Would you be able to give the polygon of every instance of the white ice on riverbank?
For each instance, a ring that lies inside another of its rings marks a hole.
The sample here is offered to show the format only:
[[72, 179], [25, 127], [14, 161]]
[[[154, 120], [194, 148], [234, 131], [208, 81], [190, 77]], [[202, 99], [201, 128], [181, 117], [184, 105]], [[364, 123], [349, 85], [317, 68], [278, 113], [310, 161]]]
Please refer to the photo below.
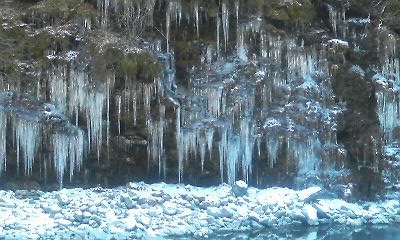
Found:
[[141, 239], [159, 239], [182, 236], [201, 238], [218, 231], [245, 231], [269, 226], [275, 227], [293, 224], [334, 224], [353, 225], [391, 223], [400, 221], [399, 200], [390, 200], [375, 202], [350, 203], [340, 199], [321, 199], [320, 188], [314, 187], [298, 191], [286, 188], [278, 188], [260, 189], [249, 187], [246, 195], [236, 197], [231, 187], [225, 184], [216, 187], [202, 188], [192, 186], [160, 183], [156, 184], [130, 183], [126, 187], [113, 189], [65, 189], [58, 191], [45, 193], [38, 191], [0, 191], [0, 239], [68, 239], [72, 238], [85, 239]]

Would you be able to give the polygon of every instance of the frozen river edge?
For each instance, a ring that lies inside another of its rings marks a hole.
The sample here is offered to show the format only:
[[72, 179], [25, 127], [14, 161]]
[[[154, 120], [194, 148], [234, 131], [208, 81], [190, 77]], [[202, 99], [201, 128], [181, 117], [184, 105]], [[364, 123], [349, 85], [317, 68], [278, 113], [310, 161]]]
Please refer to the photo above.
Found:
[[294, 190], [286, 188], [276, 188], [260, 189], [249, 187], [241, 180], [231, 187], [225, 184], [214, 187], [203, 188], [188, 185], [159, 183], [155, 184], [130, 183], [125, 187], [110, 189], [95, 188], [91, 189], [63, 189], [59, 191], [49, 192], [19, 190], [15, 191], [0, 191], [0, 239], [158, 239], [188, 237], [201, 239], [217, 232], [244, 232], [249, 230], [300, 224], [306, 225], [335, 224], [357, 226], [368, 224], [388, 224], [400, 222], [400, 200], [389, 200], [373, 202], [350, 203], [340, 199], [325, 199], [320, 187], [312, 187], [302, 190]]

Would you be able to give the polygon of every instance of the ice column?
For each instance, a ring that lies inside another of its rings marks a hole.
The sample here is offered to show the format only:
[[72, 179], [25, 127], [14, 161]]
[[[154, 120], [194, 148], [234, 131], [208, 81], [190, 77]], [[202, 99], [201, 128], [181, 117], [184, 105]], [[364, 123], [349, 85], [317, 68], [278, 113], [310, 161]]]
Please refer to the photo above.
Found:
[[13, 121], [13, 128], [15, 136], [15, 140], [17, 155], [17, 172], [19, 169], [21, 154], [22, 152], [22, 156], [24, 163], [25, 171], [25, 175], [30, 175], [32, 171], [32, 167], [35, 159], [35, 156], [41, 141], [40, 135], [41, 129], [41, 124], [37, 121], [33, 119], [25, 119], [21, 116], [15, 115]]
[[70, 179], [71, 181], [74, 174], [74, 170], [76, 167], [79, 171], [81, 165], [83, 161], [84, 149], [84, 135], [82, 131], [78, 129], [75, 129], [73, 134], [61, 132], [58, 132], [52, 135], [53, 156], [54, 160], [54, 165], [59, 183], [61, 189], [63, 185], [63, 179], [64, 173], [69, 163]]
[[276, 139], [279, 137], [269, 136], [268, 136], [266, 140], [266, 146], [269, 165], [270, 168], [273, 168], [277, 162], [280, 145], [280, 143], [279, 139]]
[[7, 116], [1, 107], [0, 108], [0, 176], [3, 171], [5, 171], [6, 167], [6, 143], [7, 123]]
[[96, 151], [98, 159], [100, 158], [100, 153], [102, 142], [102, 112], [105, 100], [105, 94], [95, 91], [91, 91], [87, 93], [86, 100], [86, 114], [87, 124], [89, 143], [93, 148], [92, 149]]
[[223, 2], [222, 5], [222, 13], [221, 17], [222, 21], [222, 25], [224, 36], [225, 50], [226, 52], [228, 44], [229, 36], [229, 11], [227, 7], [225, 2]]
[[394, 94], [390, 92], [380, 91], [376, 92], [377, 104], [377, 112], [381, 127], [385, 135], [386, 140], [391, 141], [392, 139], [392, 132], [395, 127], [400, 125], [399, 112], [399, 105], [398, 100]]
[[216, 45], [217, 59], [219, 59], [220, 53], [220, 27], [221, 21], [219, 16], [217, 13], [216, 20], [216, 38], [217, 36]]

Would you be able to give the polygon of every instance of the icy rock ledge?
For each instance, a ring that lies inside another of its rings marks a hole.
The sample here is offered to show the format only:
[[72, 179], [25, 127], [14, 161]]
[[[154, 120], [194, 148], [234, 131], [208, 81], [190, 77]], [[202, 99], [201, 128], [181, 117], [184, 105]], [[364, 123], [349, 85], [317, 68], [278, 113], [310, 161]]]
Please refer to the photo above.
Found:
[[158, 239], [182, 236], [201, 238], [218, 231], [244, 231], [267, 227], [276, 227], [292, 224], [336, 224], [353, 225], [376, 224], [400, 222], [399, 200], [389, 200], [378, 202], [350, 203], [340, 199], [320, 199], [317, 194], [322, 189], [314, 187], [298, 191], [286, 188], [278, 188], [260, 189], [248, 187], [245, 195], [236, 196], [231, 187], [225, 184], [208, 188], [160, 183], [156, 184], [130, 183], [125, 187], [110, 189], [65, 189], [54, 192], [35, 192], [20, 190], [16, 192], [8, 191], [0, 191], [0, 211], [2, 215], [0, 222], [0, 239], [141, 239]]

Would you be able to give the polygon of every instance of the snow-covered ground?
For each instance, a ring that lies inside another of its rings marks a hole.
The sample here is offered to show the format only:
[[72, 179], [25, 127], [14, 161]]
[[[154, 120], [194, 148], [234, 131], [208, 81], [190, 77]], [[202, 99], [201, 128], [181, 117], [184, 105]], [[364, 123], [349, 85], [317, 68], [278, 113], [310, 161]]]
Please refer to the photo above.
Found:
[[268, 227], [288, 226], [292, 224], [318, 225], [323, 224], [359, 225], [370, 224], [384, 224], [400, 222], [399, 200], [389, 200], [377, 202], [350, 203], [339, 199], [324, 199], [319, 186], [297, 191], [286, 188], [278, 188], [260, 189], [249, 187], [242, 181], [238, 181], [233, 187], [224, 184], [215, 187], [203, 188], [192, 186], [160, 183], [156, 184], [130, 183], [125, 187], [113, 189], [68, 189], [52, 192], [29, 191], [23, 190], [13, 191], [0, 191], [0, 239], [143, 239], [158, 239], [184, 237], [202, 239], [218, 232], [241, 232]]

